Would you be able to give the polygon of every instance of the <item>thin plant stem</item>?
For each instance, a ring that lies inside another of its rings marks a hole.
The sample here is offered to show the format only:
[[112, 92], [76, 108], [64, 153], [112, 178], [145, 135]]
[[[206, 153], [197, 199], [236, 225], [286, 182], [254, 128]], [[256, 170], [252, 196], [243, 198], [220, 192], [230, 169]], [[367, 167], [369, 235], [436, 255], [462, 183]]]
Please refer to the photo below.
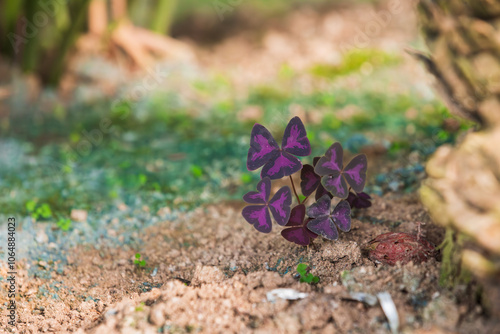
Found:
[[305, 203], [306, 201], [309, 197], [308, 195], [307, 197], [305, 197], [303, 201], [302, 202], [302, 203], [299, 202], [299, 204], [301, 204]]
[[298, 195], [296, 191], [296, 190], [293, 179], [291, 176], [291, 175], [289, 176], [293, 190], [294, 193], [296, 197], [299, 204], [301, 203]]

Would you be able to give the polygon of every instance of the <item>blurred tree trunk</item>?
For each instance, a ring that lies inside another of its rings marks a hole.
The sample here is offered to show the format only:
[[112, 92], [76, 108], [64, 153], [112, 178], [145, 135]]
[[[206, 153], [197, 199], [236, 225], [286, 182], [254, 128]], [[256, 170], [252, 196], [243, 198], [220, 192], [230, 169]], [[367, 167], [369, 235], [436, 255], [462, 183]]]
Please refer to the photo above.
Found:
[[[40, 52], [38, 52], [40, 45], [40, 38], [36, 36], [34, 38], [30, 38], [23, 49], [22, 62], [21, 66], [23, 71], [27, 73], [30, 73], [36, 70], [40, 56]], [[28, 1], [25, 5], [24, 12], [27, 18], [33, 18], [36, 13], [41, 9], [38, 1]]]
[[87, 8], [90, 0], [57, 1], [22, 1], [0, 0], [0, 34], [7, 37], [1, 41], [0, 53], [6, 56], [21, 68], [24, 73], [34, 73], [39, 76], [43, 84], [52, 85], [57, 85], [62, 74], [67, 56], [79, 35], [83, 32], [85, 23]]
[[[7, 36], [9, 32], [15, 32], [17, 29], [17, 22], [19, 14], [22, 10], [22, 1], [14, 1], [0, 0], [0, 32], [2, 36]], [[15, 58], [15, 52], [8, 38], [1, 40], [0, 50], [5, 54]]]
[[157, 0], [158, 4], [156, 11], [151, 15], [153, 15], [150, 27], [152, 31], [162, 34], [169, 34], [172, 21], [177, 3], [177, 0]]
[[498, 37], [500, 33], [500, 1], [496, 0], [422, 0], [419, 7], [420, 19], [427, 44], [432, 54], [433, 65], [430, 69], [439, 80], [440, 88], [451, 111], [459, 116], [464, 117], [479, 123], [484, 126], [500, 123], [500, 110], [491, 110], [491, 106], [499, 107], [498, 98], [500, 91], [500, 45]]
[[[143, 6], [147, 4], [148, 13], [145, 28], [134, 26], [129, 19], [128, 0], [73, 0], [69, 1], [49, 0], [44, 1], [32, 0], [0, 0], [0, 34], [7, 37], [0, 40], [0, 53], [8, 57], [26, 73], [33, 73], [39, 76], [43, 85], [57, 86], [64, 71], [67, 58], [77, 40], [84, 31], [88, 19], [88, 29], [98, 44], [104, 39], [109, 44], [109, 48], [118, 47], [131, 57], [133, 64], [141, 68], [149, 67], [157, 57], [163, 57], [194, 60], [194, 53], [183, 43], [162, 35], [169, 31], [176, 0], [136, 1], [131, 3]], [[159, 34], [146, 30], [152, 29]]]
[[52, 86], [57, 86], [64, 71], [65, 65], [65, 61], [72, 48], [75, 44], [78, 38], [83, 31], [86, 22], [86, 18], [90, 1], [91, 0], [81, 0], [72, 5], [74, 5], [72, 12], [72, 21], [68, 28], [64, 32], [59, 49], [51, 65], [51, 70], [46, 83]]
[[426, 168], [429, 177], [423, 185], [420, 192], [423, 203], [427, 206], [434, 221], [468, 236], [473, 242], [462, 251], [461, 261], [486, 286], [484, 296], [489, 302], [489, 311], [500, 317], [500, 289], [498, 282], [500, 275], [500, 58], [500, 0], [420, 0], [418, 9], [422, 31], [431, 53], [430, 57], [418, 54], [428, 69], [436, 78], [438, 89], [452, 113], [478, 123], [479, 130], [466, 135], [463, 141], [455, 147], [446, 146], [440, 147], [429, 161]]
[[106, 32], [108, 19], [107, 15], [106, 0], [92, 0], [89, 6], [88, 21], [88, 29], [90, 33], [95, 35], [102, 36]]

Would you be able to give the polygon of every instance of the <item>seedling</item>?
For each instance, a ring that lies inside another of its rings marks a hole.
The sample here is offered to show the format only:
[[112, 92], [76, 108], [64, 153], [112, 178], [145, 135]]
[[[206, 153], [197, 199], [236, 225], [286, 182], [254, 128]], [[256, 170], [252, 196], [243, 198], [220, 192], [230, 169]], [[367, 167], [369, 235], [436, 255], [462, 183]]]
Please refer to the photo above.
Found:
[[143, 258], [141, 261], [141, 255], [140, 253], [136, 253], [135, 256], [134, 263], [138, 268], [142, 268], [146, 266], [146, 262]]
[[[270, 233], [272, 229], [272, 216], [279, 225], [287, 227], [280, 232], [286, 240], [305, 246], [310, 245], [318, 235], [330, 240], [335, 240], [339, 237], [337, 228], [344, 232], [351, 231], [351, 208], [365, 208], [371, 206], [370, 196], [362, 191], [366, 181], [367, 159], [365, 154], [356, 155], [345, 167], [343, 163], [343, 150], [340, 143], [335, 143], [329, 147], [324, 156], [313, 158], [313, 165], [303, 164], [296, 156], [310, 156], [311, 146], [304, 126], [299, 117], [293, 117], [284, 131], [281, 148], [267, 129], [259, 124], [255, 124], [252, 130], [249, 150], [247, 157], [247, 169], [252, 171], [262, 167], [261, 180], [257, 185], [257, 191], [252, 191], [244, 195], [243, 200], [251, 205], [244, 208], [242, 214], [246, 221], [255, 227], [259, 232]], [[282, 187], [270, 198], [272, 181], [289, 176], [292, 191], [287, 185]], [[297, 193], [292, 175], [300, 171], [302, 196]], [[314, 192], [316, 202], [306, 208], [305, 203]], [[342, 200], [331, 210], [331, 201], [334, 196]], [[297, 203], [292, 209], [293, 197], [292, 189]]]
[[31, 200], [27, 202], [25, 206], [29, 214], [30, 213], [32, 217], [32, 218], [36, 220], [40, 218], [44, 219], [48, 219], [52, 217], [52, 211], [50, 207], [47, 203], [44, 203], [38, 206], [36, 200]]
[[307, 272], [308, 265], [303, 263], [299, 263], [297, 267], [297, 272], [299, 273], [300, 277], [300, 282], [305, 282], [309, 284], [314, 284], [319, 282], [319, 277]]
[[67, 218], [62, 218], [58, 220], [57, 225], [60, 229], [64, 231], [68, 231], [71, 226], [71, 220]]

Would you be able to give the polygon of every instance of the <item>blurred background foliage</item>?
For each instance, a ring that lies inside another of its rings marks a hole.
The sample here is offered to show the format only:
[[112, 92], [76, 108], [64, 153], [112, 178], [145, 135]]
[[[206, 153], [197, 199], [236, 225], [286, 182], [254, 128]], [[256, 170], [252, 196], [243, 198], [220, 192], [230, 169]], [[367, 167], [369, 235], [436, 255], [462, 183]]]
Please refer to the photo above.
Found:
[[[287, 121], [295, 114], [304, 119], [314, 151], [312, 156], [320, 156], [333, 141], [341, 141], [351, 155], [365, 150], [371, 155], [376, 175], [370, 175], [369, 192], [381, 195], [387, 192], [413, 192], [424, 175], [422, 163], [440, 144], [453, 142], [468, 124], [453, 120], [455, 125], [447, 128], [442, 126], [449, 117], [447, 110], [429, 91], [398, 78], [405, 60], [402, 53], [375, 47], [354, 49], [342, 55], [337, 62], [312, 62], [299, 71], [285, 61], [276, 70], [276, 76], [267, 81], [246, 84], [242, 95], [233, 78], [221, 71], [205, 71], [194, 65], [186, 69], [179, 66], [182, 78], [167, 79], [173, 83], [138, 99], [132, 99], [118, 92], [96, 99], [83, 98], [76, 93], [66, 98], [55, 97], [62, 75], [67, 72], [68, 59], [75, 55], [77, 40], [95, 31], [99, 37], [91, 42], [108, 46], [120, 25], [131, 24], [161, 35], [187, 39], [196, 46], [215, 44], [240, 30], [269, 29], [276, 20], [305, 9], [315, 13], [358, 5], [378, 6], [380, 1], [275, 0], [229, 1], [124, 0], [22, 1], [0, 0], [0, 35], [10, 37], [1, 41], [1, 54], [12, 70], [21, 69], [24, 74], [38, 77], [42, 87], [40, 95], [28, 103], [18, 96], [31, 91], [16, 75], [12, 85], [16, 91], [8, 101], [7, 113], [0, 111], [0, 152], [0, 191], [1, 213], [22, 212], [38, 220], [59, 222], [68, 229], [67, 219], [72, 209], [101, 211], [121, 203], [133, 206], [146, 205], [156, 210], [162, 207], [190, 208], [220, 200], [239, 200], [242, 194], [252, 189], [260, 175], [246, 171], [245, 161], [251, 128], [256, 121], [266, 125], [279, 141]], [[102, 73], [101, 82], [116, 74], [100, 67], [97, 58], [90, 58], [96, 72]], [[75, 92], [80, 92], [90, 79], [87, 71], [75, 84]], [[126, 12], [116, 16], [109, 8], [116, 4], [126, 8]], [[38, 27], [27, 37], [24, 29], [28, 21]], [[53, 8], [52, 17], [45, 22], [36, 13], [48, 13]], [[89, 12], [106, 17], [104, 21], [94, 20]], [[306, 77], [309, 89], [302, 89], [298, 84]], [[102, 131], [102, 120], [110, 123], [110, 131]], [[18, 38], [19, 50], [12, 46], [12, 38]], [[106, 22], [105, 30], [96, 27], [96, 22]], [[137, 84], [125, 77], [123, 86]], [[111, 58], [112, 52], [105, 49], [98, 51]], [[135, 36], [130, 36], [131, 43], [140, 40]], [[383, 164], [375, 160], [381, 157], [387, 163]], [[100, 2], [106, 7], [91, 7]], [[96, 88], [104, 90], [102, 82]]]
[[[63, 72], [68, 56], [73, 50], [78, 37], [88, 32], [90, 22], [89, 7], [92, 2], [106, 2], [107, 9], [115, 7], [124, 7], [126, 14], [115, 17], [107, 11], [97, 15], [93, 12], [93, 16], [108, 16], [107, 25], [108, 33], [117, 27], [124, 19], [156, 33], [179, 37], [187, 33], [198, 42], [212, 42], [222, 38], [239, 27], [251, 26], [259, 28], [260, 22], [284, 15], [297, 7], [304, 6], [319, 8], [346, 5], [352, 2], [345, 0], [328, 1], [324, 0], [275, 0], [271, 1], [259, 0], [216, 0], [210, 1], [188, 0], [183, 1], [173, 0], [83, 0], [43, 0], [39, 1], [23, 0], [16, 1], [8, 0], [0, 0], [0, 36], [4, 36], [0, 42], [0, 53], [25, 72], [38, 74], [44, 84], [57, 86]], [[356, 3], [377, 3], [377, 0], [357, 0]], [[226, 20], [224, 27], [219, 23]]]

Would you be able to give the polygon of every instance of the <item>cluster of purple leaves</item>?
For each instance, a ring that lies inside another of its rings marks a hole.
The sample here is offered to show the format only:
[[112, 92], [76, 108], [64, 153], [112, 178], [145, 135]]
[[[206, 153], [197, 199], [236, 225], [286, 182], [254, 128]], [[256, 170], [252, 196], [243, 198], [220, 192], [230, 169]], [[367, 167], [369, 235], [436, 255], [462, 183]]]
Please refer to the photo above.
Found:
[[[313, 165], [303, 165], [296, 156], [310, 156], [311, 148], [304, 125], [298, 116], [290, 120], [285, 130], [281, 148], [267, 129], [259, 124], [255, 124], [252, 130], [250, 145], [247, 158], [247, 169], [252, 171], [262, 167], [261, 180], [257, 185], [257, 191], [252, 191], [244, 195], [243, 199], [250, 204], [242, 210], [242, 216], [260, 232], [269, 233], [272, 229], [271, 214], [277, 224], [287, 227], [280, 232], [284, 238], [299, 245], [307, 246], [319, 235], [330, 240], [338, 239], [338, 229], [346, 233], [351, 229], [351, 207], [364, 208], [371, 206], [370, 196], [362, 191], [366, 181], [367, 160], [364, 154], [356, 155], [345, 167], [343, 163], [343, 150], [340, 143], [335, 143], [329, 147], [324, 156], [314, 158]], [[301, 171], [301, 190], [305, 200], [301, 201], [295, 192], [298, 204], [292, 208], [292, 192], [288, 186], [281, 187], [269, 200], [271, 193], [271, 181], [289, 176], [295, 191], [291, 174]], [[304, 202], [315, 192], [315, 202], [306, 209]], [[342, 200], [332, 209], [331, 201], [334, 196]]]

